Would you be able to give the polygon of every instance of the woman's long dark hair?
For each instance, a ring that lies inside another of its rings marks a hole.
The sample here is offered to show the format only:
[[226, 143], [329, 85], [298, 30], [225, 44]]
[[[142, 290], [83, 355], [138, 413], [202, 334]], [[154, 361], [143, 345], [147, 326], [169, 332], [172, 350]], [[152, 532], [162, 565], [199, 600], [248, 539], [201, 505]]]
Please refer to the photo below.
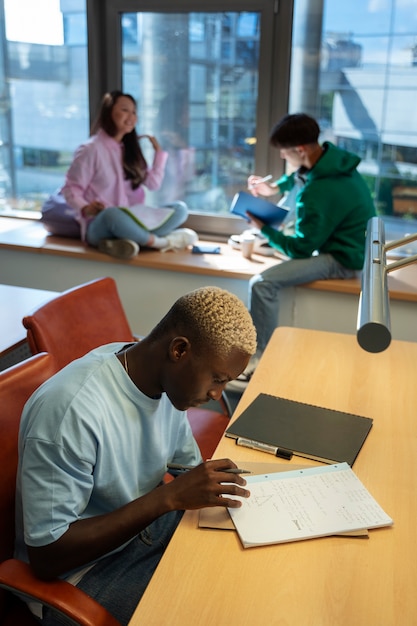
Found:
[[[123, 155], [123, 168], [126, 179], [131, 181], [132, 190], [138, 188], [145, 180], [147, 173], [147, 163], [140, 146], [135, 128], [132, 131], [124, 135], [122, 142], [124, 146]], [[92, 134], [96, 134], [99, 129], [103, 129], [109, 136], [114, 137], [117, 131], [116, 127], [112, 118], [112, 110], [118, 99], [123, 96], [130, 99], [136, 107], [136, 101], [131, 95], [115, 90], [104, 95], [101, 104], [96, 120], [93, 125], [92, 130]]]

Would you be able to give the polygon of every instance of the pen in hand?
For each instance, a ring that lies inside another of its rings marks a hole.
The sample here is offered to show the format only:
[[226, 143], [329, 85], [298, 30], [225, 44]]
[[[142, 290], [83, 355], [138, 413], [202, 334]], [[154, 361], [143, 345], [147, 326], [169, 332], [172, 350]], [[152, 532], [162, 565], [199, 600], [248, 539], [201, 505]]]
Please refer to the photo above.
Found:
[[254, 182], [249, 185], [249, 189], [250, 189], [257, 186], [258, 185], [268, 181], [272, 179], [273, 178], [271, 174], [268, 175]]
[[[183, 472], [194, 469], [198, 466], [184, 465], [176, 463], [167, 463], [167, 470], [173, 470]], [[237, 468], [228, 468], [223, 470], [217, 470], [224, 472], [234, 474], [239, 474], [252, 473], [248, 470]]]

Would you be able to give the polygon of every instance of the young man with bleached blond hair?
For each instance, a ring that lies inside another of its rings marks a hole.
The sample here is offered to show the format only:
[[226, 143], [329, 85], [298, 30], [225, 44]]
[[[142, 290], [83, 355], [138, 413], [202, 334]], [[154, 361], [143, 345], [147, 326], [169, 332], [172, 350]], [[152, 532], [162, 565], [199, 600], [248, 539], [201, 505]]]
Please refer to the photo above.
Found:
[[[21, 421], [17, 494], [17, 557], [30, 562], [36, 574], [44, 580], [62, 577], [78, 586], [104, 606], [123, 624], [128, 623], [184, 511], [210, 506], [236, 507], [241, 505], [233, 496], [247, 497], [246, 482], [240, 475], [224, 471], [237, 467], [231, 459], [222, 459], [203, 462], [186, 417], [186, 409], [219, 399], [227, 383], [243, 371], [256, 348], [256, 334], [249, 312], [237, 297], [217, 287], [204, 287], [180, 297], [153, 330], [140, 342], [128, 345], [117, 343], [102, 346], [68, 365], [37, 390], [26, 405]], [[169, 462], [197, 466], [168, 483], [162, 483]], [[61, 625], [50, 609], [37, 606], [37, 610], [44, 626]]]

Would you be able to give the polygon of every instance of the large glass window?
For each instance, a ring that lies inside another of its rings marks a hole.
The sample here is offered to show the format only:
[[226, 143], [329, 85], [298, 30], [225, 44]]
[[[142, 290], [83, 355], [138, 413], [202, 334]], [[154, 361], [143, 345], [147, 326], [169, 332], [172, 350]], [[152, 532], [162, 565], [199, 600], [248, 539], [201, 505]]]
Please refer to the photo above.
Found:
[[209, 13], [124, 13], [122, 19], [122, 72], [123, 90], [133, 94], [138, 101], [139, 117], [139, 132], [154, 134], [169, 153], [165, 178], [161, 190], [147, 196], [158, 204], [163, 204], [178, 200], [185, 200], [192, 211], [221, 214], [227, 214], [233, 194], [246, 186], [247, 175], [254, 169], [258, 83], [260, 31], [260, 14], [256, 12], [216, 12]]
[[0, 63], [1, 105], [0, 110], [0, 209], [39, 210], [42, 202], [49, 194], [62, 185], [65, 173], [76, 147], [88, 137], [89, 129], [86, 11], [85, 0], [5, 0], [0, 3], [1, 48]]
[[387, 0], [383, 3], [367, 0], [351, 0], [342, 4], [339, 0], [295, 0], [290, 95], [290, 112], [302, 110], [315, 116], [320, 121], [323, 137], [358, 154], [362, 159], [360, 170], [369, 184], [379, 215], [417, 218], [417, 59], [417, 11], [415, 1]]
[[[306, 111], [319, 119], [324, 137], [361, 155], [361, 170], [372, 191], [380, 214], [408, 217], [417, 215], [417, 14], [414, 1], [336, 0], [293, 0], [250, 0], [203, 0], [197, 5], [189, 0], [141, 0], [139, 13], [136, 0], [0, 0], [0, 209], [39, 209], [44, 198], [61, 185], [75, 148], [89, 136], [90, 119], [104, 91], [120, 87], [137, 97], [139, 108], [138, 132], [155, 134], [171, 156], [162, 190], [148, 201], [162, 203], [184, 198], [192, 211], [222, 230], [213, 216], [224, 223], [233, 193], [245, 186], [248, 173], [280, 175], [283, 165], [278, 152], [267, 145], [270, 128], [286, 111]], [[89, 7], [89, 52], [87, 56], [87, 2]], [[223, 231], [231, 232], [230, 219]], [[289, 40], [293, 15], [292, 46]]]
[[[109, 86], [119, 85], [137, 98], [139, 118], [137, 129], [139, 134], [152, 133], [169, 152], [166, 177], [159, 193], [147, 194], [146, 201], [159, 204], [181, 199], [186, 201], [190, 210], [189, 225], [201, 233], [225, 235], [241, 231], [245, 225], [244, 220], [230, 216], [229, 208], [233, 195], [247, 185], [247, 176], [256, 170], [268, 172], [274, 159], [268, 145], [268, 135], [273, 120], [287, 109], [290, 25], [292, 0], [280, 3], [269, 0], [202, 0], [197, 4], [188, 0], [179, 0], [174, 4], [167, 0], [142, 0], [139, 13], [136, 0], [106, 0], [104, 38], [115, 43], [115, 53], [104, 60], [106, 81]], [[97, 41], [97, 60], [103, 59], [100, 46]], [[274, 51], [274, 39], [280, 43]]]

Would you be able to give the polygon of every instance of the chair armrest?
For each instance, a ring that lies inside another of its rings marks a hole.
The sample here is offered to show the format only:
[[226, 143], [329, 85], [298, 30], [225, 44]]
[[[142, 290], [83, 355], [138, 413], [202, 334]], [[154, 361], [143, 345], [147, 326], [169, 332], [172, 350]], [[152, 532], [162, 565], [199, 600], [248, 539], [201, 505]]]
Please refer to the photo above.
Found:
[[35, 577], [28, 564], [16, 559], [10, 559], [0, 563], [0, 587], [12, 592], [40, 602], [65, 615], [81, 626], [120, 626], [119, 622], [103, 607], [81, 590], [65, 581], [57, 580], [45, 582]]

